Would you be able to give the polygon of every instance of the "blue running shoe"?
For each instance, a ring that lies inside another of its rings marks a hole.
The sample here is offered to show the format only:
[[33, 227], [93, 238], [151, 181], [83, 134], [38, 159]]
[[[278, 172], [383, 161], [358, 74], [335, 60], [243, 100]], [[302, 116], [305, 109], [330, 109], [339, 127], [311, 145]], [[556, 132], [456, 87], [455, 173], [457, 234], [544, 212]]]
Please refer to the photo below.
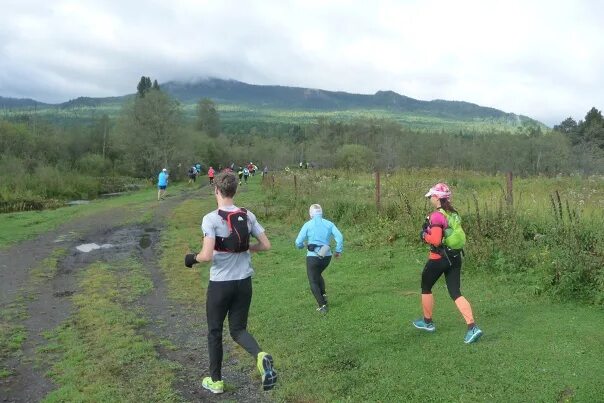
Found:
[[415, 328], [429, 332], [434, 332], [436, 329], [433, 323], [432, 322], [428, 323], [423, 320], [425, 319], [419, 319], [412, 322]]
[[476, 326], [475, 325], [472, 329], [468, 330], [464, 338], [464, 343], [469, 344], [477, 341], [483, 334], [483, 332]]

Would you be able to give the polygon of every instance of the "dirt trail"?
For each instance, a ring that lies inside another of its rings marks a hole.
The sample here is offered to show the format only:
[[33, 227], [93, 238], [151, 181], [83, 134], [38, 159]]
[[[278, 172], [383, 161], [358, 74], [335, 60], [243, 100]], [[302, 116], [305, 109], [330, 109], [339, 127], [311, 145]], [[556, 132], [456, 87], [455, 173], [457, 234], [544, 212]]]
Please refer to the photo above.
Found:
[[[73, 221], [32, 240], [23, 242], [0, 252], [0, 308], [9, 304], [20, 294], [27, 285], [31, 270], [57, 248], [65, 248], [67, 255], [59, 260], [55, 276], [38, 287], [33, 294], [34, 298], [27, 306], [28, 318], [22, 324], [26, 327], [28, 334], [21, 357], [12, 357], [2, 364], [13, 372], [7, 379], [0, 379], [0, 402], [37, 402], [56, 386], [44, 375], [48, 368], [36, 360], [36, 349], [45, 343], [42, 333], [55, 327], [68, 318], [72, 310], [70, 296], [77, 292], [76, 273], [94, 261], [110, 262], [134, 255], [140, 257], [148, 269], [154, 285], [153, 291], [139, 301], [151, 321], [145, 332], [149, 338], [169, 340], [177, 348], [173, 349], [158, 347], [158, 353], [163, 357], [180, 363], [182, 367], [176, 387], [183, 397], [190, 401], [215, 401], [216, 397], [201, 388], [200, 380], [208, 369], [205, 321], [202, 308], [195, 312], [188, 310], [169, 300], [164, 277], [158, 266], [159, 238], [167, 216], [186, 197], [199, 197], [199, 193], [185, 192], [169, 198], [154, 207], [152, 223], [143, 225], [123, 225], [128, 213], [127, 209], [115, 209]], [[238, 362], [229, 354], [233, 346], [225, 346], [226, 359], [223, 372], [235, 389], [225, 393], [224, 398], [240, 401], [261, 401], [269, 396], [259, 391], [259, 381], [236, 368]], [[82, 244], [93, 242], [99, 244], [113, 244], [112, 248], [94, 250], [88, 253], [79, 252], [75, 247]]]
[[[64, 298], [73, 293], [76, 282], [74, 268], [85, 266], [85, 261], [78, 263], [74, 247], [99, 234], [107, 232], [125, 220], [127, 213], [125, 209], [102, 212], [88, 217], [76, 219], [38, 237], [0, 251], [0, 309], [4, 308], [20, 296], [27, 296], [34, 299], [27, 306], [28, 318], [21, 323], [27, 330], [27, 338], [22, 347], [22, 357], [10, 357], [2, 364], [14, 374], [0, 381], [0, 394], [5, 402], [35, 402], [44, 397], [53, 387], [52, 382], [43, 375], [46, 370], [35, 359], [36, 348], [44, 343], [42, 333], [55, 327], [71, 314], [71, 304], [69, 298]], [[57, 248], [63, 248], [70, 253], [57, 264], [57, 272], [53, 278], [40, 284], [31, 291], [30, 277], [32, 270], [36, 267]]]

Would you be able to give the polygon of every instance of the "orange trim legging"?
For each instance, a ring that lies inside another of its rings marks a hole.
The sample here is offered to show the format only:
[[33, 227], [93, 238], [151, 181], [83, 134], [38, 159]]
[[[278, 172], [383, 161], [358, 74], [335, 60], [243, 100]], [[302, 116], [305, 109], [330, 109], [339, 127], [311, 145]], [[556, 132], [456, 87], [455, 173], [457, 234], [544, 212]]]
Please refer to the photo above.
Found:
[[461, 256], [459, 253], [448, 258], [441, 257], [440, 259], [430, 259], [426, 264], [422, 272], [421, 286], [422, 290], [422, 304], [424, 317], [428, 320], [432, 318], [434, 299], [432, 295], [432, 288], [441, 275], [444, 274], [450, 297], [452, 298], [468, 325], [473, 324], [474, 320], [470, 303], [463, 297], [460, 290]]

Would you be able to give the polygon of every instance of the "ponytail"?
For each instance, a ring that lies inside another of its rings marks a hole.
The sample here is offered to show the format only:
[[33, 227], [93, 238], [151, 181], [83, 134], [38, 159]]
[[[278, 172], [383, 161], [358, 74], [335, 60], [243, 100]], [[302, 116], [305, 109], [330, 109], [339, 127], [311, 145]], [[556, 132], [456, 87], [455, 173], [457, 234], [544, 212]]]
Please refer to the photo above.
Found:
[[447, 212], [457, 213], [457, 211], [453, 206], [448, 198], [442, 198], [440, 199], [439, 199], [442, 210], [443, 209]]

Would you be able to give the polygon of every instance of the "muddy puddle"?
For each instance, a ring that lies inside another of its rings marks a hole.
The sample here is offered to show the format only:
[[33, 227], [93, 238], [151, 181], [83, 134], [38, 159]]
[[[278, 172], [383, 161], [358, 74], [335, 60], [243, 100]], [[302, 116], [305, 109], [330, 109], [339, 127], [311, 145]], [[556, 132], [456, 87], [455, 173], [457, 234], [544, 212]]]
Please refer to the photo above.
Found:
[[77, 266], [98, 261], [113, 261], [123, 259], [132, 256], [133, 251], [139, 251], [149, 249], [159, 238], [159, 233], [156, 228], [148, 227], [144, 228], [140, 227], [123, 227], [95, 234], [79, 240], [79, 242], [72, 250], [72, 257], [75, 258], [73, 264]]

